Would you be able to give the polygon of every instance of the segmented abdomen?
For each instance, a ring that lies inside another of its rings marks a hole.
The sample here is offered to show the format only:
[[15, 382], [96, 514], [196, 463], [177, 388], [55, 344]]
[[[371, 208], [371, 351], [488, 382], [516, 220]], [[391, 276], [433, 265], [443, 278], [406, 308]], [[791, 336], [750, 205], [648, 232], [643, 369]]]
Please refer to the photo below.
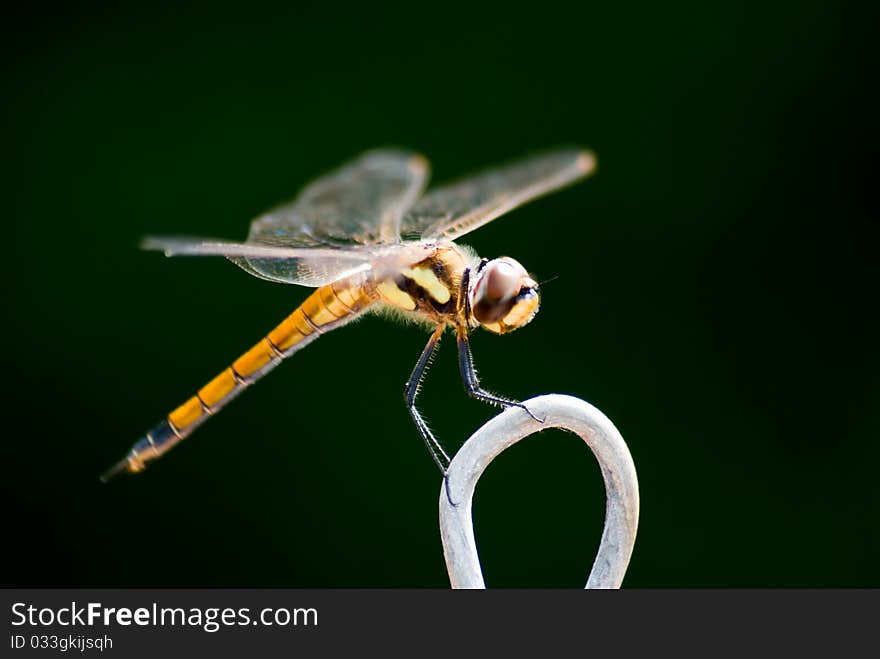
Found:
[[270, 371], [284, 359], [302, 348], [320, 335], [355, 318], [373, 302], [375, 297], [364, 284], [344, 280], [318, 288], [289, 316], [265, 337], [204, 386], [193, 396], [173, 411], [160, 423], [134, 444], [127, 458], [126, 471], [135, 472], [143, 470], [147, 463], [159, 457], [189, 435], [208, 418], [218, 411], [245, 389]]

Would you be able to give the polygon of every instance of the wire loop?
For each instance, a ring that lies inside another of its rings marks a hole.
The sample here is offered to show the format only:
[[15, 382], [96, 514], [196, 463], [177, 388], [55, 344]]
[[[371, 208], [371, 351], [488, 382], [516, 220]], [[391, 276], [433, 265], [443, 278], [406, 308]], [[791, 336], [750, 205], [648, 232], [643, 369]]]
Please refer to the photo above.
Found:
[[[491, 461], [504, 450], [526, 437], [542, 430], [558, 428], [575, 433], [587, 443], [599, 463], [606, 489], [606, 508], [605, 525], [597, 554], [586, 585], [588, 589], [620, 588], [631, 556], [637, 531], [639, 508], [638, 482], [632, 458], [622, 437], [610, 420], [598, 409], [582, 400], [570, 396], [549, 394], [523, 401], [532, 415], [517, 407], [510, 407], [489, 421], [472, 435], [453, 458], [440, 494], [440, 527], [445, 559], [452, 589], [485, 588], [475, 540], [472, 516], [473, 497], [477, 481]], [[543, 423], [536, 421], [534, 417], [543, 418]]]

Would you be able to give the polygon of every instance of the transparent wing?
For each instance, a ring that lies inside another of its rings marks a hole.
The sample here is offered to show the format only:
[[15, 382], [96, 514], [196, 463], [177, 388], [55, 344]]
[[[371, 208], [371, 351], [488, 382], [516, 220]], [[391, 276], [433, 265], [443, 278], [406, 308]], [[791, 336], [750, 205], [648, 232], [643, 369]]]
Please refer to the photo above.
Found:
[[570, 184], [592, 173], [597, 165], [592, 152], [576, 149], [561, 149], [540, 154], [446, 185], [432, 189], [408, 210], [402, 221], [401, 235], [406, 240], [444, 238], [453, 240], [487, 223], [501, 215], [531, 200]]
[[321, 286], [345, 277], [370, 270], [373, 259], [381, 256], [381, 252], [367, 247], [355, 248], [302, 248], [231, 242], [207, 238], [169, 237], [148, 237], [142, 244], [143, 249], [163, 251], [167, 256], [194, 255], [213, 255], [227, 257], [251, 274], [272, 281], [315, 287]]
[[320, 286], [355, 273], [369, 270], [382, 245], [399, 243], [401, 216], [420, 195], [427, 180], [429, 169], [426, 158], [409, 151], [388, 149], [370, 151], [307, 185], [293, 201], [270, 210], [253, 221], [246, 242], [242, 243], [206, 238], [169, 237], [152, 237], [145, 240], [142, 247], [163, 251], [167, 255], [218, 255], [225, 256], [251, 274], [271, 281], [309, 286]]
[[294, 247], [369, 245], [399, 242], [401, 217], [423, 191], [429, 172], [427, 160], [418, 154], [402, 150], [373, 150], [314, 181], [301, 191], [296, 199], [269, 211], [252, 222], [247, 242]]

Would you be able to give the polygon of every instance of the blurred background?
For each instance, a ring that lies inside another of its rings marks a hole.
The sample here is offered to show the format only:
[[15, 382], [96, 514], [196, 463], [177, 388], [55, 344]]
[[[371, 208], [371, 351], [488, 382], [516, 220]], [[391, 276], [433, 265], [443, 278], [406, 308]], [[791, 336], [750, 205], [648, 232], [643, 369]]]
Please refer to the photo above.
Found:
[[[4, 434], [0, 443], [6, 548], [4, 586], [175, 586], [448, 587], [436, 517], [441, 480], [402, 404], [402, 387], [426, 340], [424, 331], [373, 316], [321, 339], [267, 377], [147, 472], [102, 486], [97, 477], [140, 436], [279, 322], [305, 298], [308, 289], [261, 282], [222, 259], [168, 259], [136, 248], [145, 233], [178, 233], [244, 239], [250, 218], [292, 195], [311, 178], [376, 145], [402, 145], [427, 154], [438, 182], [552, 145], [579, 144], [596, 150], [600, 170], [584, 183], [529, 205], [466, 237], [481, 256], [514, 255], [545, 284], [542, 311], [528, 328], [509, 336], [473, 335], [473, 352], [485, 387], [519, 399], [553, 391], [581, 397], [605, 411], [627, 440], [639, 473], [642, 505], [639, 534], [625, 587], [880, 587], [880, 490], [878, 486], [877, 203], [871, 188], [877, 113], [868, 61], [868, 17], [834, 2], [738, 3], [461, 3], [170, 5], [47, 7], [9, 17], [4, 27], [6, 205]], [[601, 535], [605, 494], [596, 461], [578, 438], [554, 430], [530, 438], [498, 458], [480, 482], [475, 503], [476, 534], [488, 585], [504, 587], [582, 587]], [[496, 412], [463, 394], [452, 341], [446, 342], [421, 393], [422, 409], [448, 450], [454, 449]]]

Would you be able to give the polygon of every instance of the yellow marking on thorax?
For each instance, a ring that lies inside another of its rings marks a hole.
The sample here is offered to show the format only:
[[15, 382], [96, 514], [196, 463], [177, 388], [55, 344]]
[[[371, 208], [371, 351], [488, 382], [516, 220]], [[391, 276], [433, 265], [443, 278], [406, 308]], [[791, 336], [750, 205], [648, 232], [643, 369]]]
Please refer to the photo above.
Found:
[[378, 284], [376, 288], [379, 293], [389, 304], [408, 311], [412, 311], [416, 309], [416, 303], [409, 294], [399, 289], [393, 281], [386, 280]]
[[401, 270], [402, 274], [411, 279], [426, 291], [435, 300], [439, 303], [443, 304], [449, 301], [450, 297], [450, 292], [446, 285], [441, 282], [431, 268], [425, 267], [417, 267], [413, 268], [405, 268]]

